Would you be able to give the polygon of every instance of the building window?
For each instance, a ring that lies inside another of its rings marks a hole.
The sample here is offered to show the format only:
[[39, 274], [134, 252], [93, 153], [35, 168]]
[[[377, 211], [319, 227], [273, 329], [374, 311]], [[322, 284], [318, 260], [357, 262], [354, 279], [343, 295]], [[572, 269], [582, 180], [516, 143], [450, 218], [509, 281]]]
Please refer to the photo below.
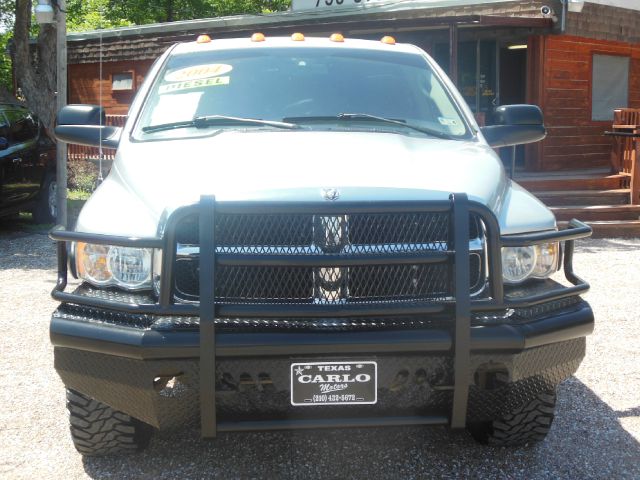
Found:
[[134, 76], [132, 71], [117, 73], [112, 74], [112, 91], [132, 91], [134, 88]]
[[[458, 46], [458, 88], [477, 119], [481, 118], [490, 117], [497, 102], [496, 98], [498, 73], [497, 66], [497, 49], [495, 40], [475, 40], [471, 41], [460, 42]], [[449, 71], [449, 43], [436, 43], [434, 50], [434, 57], [436, 61], [445, 71]]]
[[614, 109], [619, 108], [624, 108], [628, 106], [629, 88], [629, 69], [630, 61], [629, 57], [594, 54], [593, 59], [592, 84], [592, 120], [597, 121], [613, 121]]

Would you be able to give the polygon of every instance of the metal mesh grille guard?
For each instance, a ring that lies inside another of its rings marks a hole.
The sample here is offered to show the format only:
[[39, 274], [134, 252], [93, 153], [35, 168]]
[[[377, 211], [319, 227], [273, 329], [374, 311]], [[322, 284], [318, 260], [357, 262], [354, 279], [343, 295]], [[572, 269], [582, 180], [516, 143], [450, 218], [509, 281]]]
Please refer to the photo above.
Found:
[[[392, 302], [418, 300], [442, 301], [451, 295], [448, 269], [443, 265], [366, 265], [350, 267], [317, 267], [222, 266], [217, 269], [216, 298], [217, 303], [252, 303], [269, 302], [292, 303], [321, 303], [334, 304], [368, 302]], [[176, 264], [176, 293], [178, 298], [197, 301], [199, 297], [198, 262], [185, 260]]]
[[[170, 276], [163, 276], [160, 299], [198, 302], [203, 291], [211, 287], [219, 315], [224, 312], [243, 317], [292, 317], [300, 313], [302, 317], [355, 316], [389, 313], [393, 315], [406, 311], [431, 313], [443, 310], [445, 301], [454, 297], [451, 270], [453, 232], [449, 203], [410, 205], [404, 210], [395, 205], [388, 211], [376, 211], [380, 206], [309, 204], [305, 205], [263, 204], [248, 206], [213, 202], [213, 221], [205, 228], [202, 224], [202, 211], [187, 208], [172, 215], [165, 230], [174, 237], [162, 268], [174, 268]], [[205, 248], [213, 248], [216, 281], [202, 276]], [[203, 239], [210, 236], [212, 240], [205, 245]]]
[[[449, 241], [449, 215], [444, 212], [397, 212], [393, 213], [372, 213], [324, 215], [305, 214], [218, 214], [215, 219], [216, 251], [228, 253], [283, 254], [312, 254], [318, 252], [352, 254], [375, 253], [407, 253], [434, 250], [446, 251]], [[198, 215], [194, 214], [183, 219], [177, 226], [176, 241], [184, 245], [197, 245], [199, 241]], [[470, 239], [479, 237], [480, 226], [473, 216], [470, 220]]]
[[[448, 251], [450, 242], [450, 219], [446, 212], [399, 212], [395, 213], [363, 213], [347, 215], [279, 214], [217, 214], [215, 220], [216, 254], [241, 254], [250, 262], [252, 255], [270, 255], [274, 265], [221, 265], [216, 270], [216, 303], [336, 303], [416, 301], [424, 300], [443, 301], [451, 297], [452, 285], [449, 268], [443, 264], [374, 264], [378, 255], [398, 255]], [[199, 301], [199, 235], [198, 216], [194, 214], [186, 217], [176, 225], [177, 259], [175, 266], [175, 294], [178, 301]], [[479, 292], [485, 283], [480, 221], [474, 216], [470, 216], [470, 237], [477, 250], [469, 257], [472, 280], [472, 291]], [[289, 255], [297, 255], [326, 262], [321, 266], [284, 266], [277, 261]], [[356, 258], [370, 254], [371, 264], [338, 267], [332, 264], [336, 260]]]

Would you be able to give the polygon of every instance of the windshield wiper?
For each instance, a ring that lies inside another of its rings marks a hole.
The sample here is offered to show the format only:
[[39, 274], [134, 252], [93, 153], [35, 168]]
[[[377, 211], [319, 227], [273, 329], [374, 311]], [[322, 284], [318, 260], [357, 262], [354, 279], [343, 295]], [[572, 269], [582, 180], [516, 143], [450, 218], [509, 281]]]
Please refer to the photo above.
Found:
[[191, 120], [185, 121], [173, 122], [162, 124], [147, 126], [142, 128], [143, 132], [148, 133], [183, 128], [189, 128], [191, 127], [200, 129], [212, 126], [256, 125], [259, 126], [267, 126], [285, 129], [297, 129], [301, 127], [293, 123], [266, 120], [249, 118], [236, 117], [220, 115], [209, 115], [207, 116], [199, 116], [195, 117]]
[[454, 139], [455, 137], [447, 133], [426, 127], [412, 125], [403, 120], [394, 119], [363, 113], [340, 113], [334, 116], [312, 116], [290, 117], [283, 118], [283, 122], [303, 123], [306, 121], [324, 121], [347, 120], [358, 120], [371, 121], [402, 126], [423, 133], [443, 139]]

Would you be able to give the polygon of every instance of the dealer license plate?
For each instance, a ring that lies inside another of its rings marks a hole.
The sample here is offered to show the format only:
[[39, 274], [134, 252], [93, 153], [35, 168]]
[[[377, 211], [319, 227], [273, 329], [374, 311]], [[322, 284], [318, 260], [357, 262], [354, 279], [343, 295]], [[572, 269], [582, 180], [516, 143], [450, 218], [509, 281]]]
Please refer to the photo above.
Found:
[[373, 361], [345, 361], [343, 362], [308, 362], [291, 364], [291, 404], [295, 406], [373, 404], [377, 403], [377, 363]]

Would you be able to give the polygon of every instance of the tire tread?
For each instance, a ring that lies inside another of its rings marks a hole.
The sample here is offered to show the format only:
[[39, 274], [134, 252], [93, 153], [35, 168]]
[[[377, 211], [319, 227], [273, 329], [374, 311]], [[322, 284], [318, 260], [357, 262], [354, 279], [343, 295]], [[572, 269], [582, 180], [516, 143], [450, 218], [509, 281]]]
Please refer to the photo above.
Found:
[[84, 456], [103, 456], [143, 450], [148, 444], [152, 431], [151, 427], [121, 412], [117, 411], [107, 405], [67, 388], [67, 406], [70, 416], [70, 429], [75, 448]]
[[520, 446], [544, 440], [550, 429], [553, 421], [555, 408], [556, 392], [541, 392], [534, 398], [522, 404], [510, 412], [491, 422], [470, 425], [469, 430], [476, 440], [482, 443], [494, 446]]

